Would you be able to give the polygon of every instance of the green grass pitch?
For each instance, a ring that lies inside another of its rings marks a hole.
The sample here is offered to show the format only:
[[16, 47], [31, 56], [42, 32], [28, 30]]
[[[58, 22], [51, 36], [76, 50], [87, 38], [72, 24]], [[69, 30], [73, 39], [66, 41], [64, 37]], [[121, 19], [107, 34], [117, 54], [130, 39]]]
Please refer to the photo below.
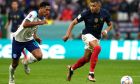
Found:
[[[83, 67], [75, 71], [72, 79], [71, 82], [66, 81], [67, 67], [68, 64], [72, 64], [76, 62], [76, 60], [54, 60], [46, 59], [48, 60], [43, 60], [37, 63], [32, 64], [30, 65], [31, 71], [30, 75], [26, 75], [24, 72], [22, 64], [20, 63], [17, 69], [15, 74], [15, 78], [16, 84], [120, 84], [120, 80], [122, 76], [126, 75], [130, 75], [133, 78], [134, 84], [140, 84], [140, 61], [125, 61], [117, 60], [119, 61], [111, 60], [99, 60], [95, 71], [96, 80], [98, 80], [94, 83], [87, 80], [87, 76], [89, 71], [89, 64], [87, 64]], [[0, 84], [8, 84], [8, 71], [9, 65], [11, 61], [10, 59], [0, 59]]]

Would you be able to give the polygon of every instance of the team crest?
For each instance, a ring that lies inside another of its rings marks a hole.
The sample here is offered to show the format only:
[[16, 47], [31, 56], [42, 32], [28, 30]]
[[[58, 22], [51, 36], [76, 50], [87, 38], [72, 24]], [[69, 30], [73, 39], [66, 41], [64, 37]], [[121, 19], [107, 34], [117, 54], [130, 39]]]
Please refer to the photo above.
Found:
[[94, 22], [97, 23], [98, 22], [98, 18], [95, 18]]
[[13, 54], [13, 58], [16, 58], [18, 56], [15, 54]]

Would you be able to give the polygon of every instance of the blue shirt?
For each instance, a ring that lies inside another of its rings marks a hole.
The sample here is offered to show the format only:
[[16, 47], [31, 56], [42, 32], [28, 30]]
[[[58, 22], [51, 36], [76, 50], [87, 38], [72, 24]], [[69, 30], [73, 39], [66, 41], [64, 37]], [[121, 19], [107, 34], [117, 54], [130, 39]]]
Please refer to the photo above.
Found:
[[111, 20], [110, 15], [108, 11], [104, 9], [101, 9], [99, 13], [98, 14], [96, 13], [92, 13], [88, 8], [87, 10], [83, 12], [77, 17], [77, 21], [79, 22], [84, 21], [85, 25], [85, 27], [82, 32], [82, 34], [88, 34], [89, 33], [96, 37], [98, 39], [102, 38], [101, 37], [101, 32], [105, 21], [106, 23], [107, 21], [107, 25]]
[[19, 26], [22, 22], [22, 21], [24, 18], [24, 13], [22, 11], [18, 10], [19, 11], [10, 11], [8, 15], [8, 20], [11, 21], [12, 21], [11, 33], [12, 31], [13, 33], [16, 32]]

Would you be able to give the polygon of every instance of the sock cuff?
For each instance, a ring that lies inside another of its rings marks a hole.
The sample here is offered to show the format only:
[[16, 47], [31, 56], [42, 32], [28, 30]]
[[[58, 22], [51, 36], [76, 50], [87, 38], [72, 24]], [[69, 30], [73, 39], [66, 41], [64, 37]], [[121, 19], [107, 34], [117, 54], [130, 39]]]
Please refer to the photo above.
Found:
[[98, 45], [93, 48], [100, 48], [102, 47]]
[[74, 71], [72, 67], [70, 68], [72, 72], [73, 71]]
[[89, 72], [89, 74], [94, 74], [94, 72]]

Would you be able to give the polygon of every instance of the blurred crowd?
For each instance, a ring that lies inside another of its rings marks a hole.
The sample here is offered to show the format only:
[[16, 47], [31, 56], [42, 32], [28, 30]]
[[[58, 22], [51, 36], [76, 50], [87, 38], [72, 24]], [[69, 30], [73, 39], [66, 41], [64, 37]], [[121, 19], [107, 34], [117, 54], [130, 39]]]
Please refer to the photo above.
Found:
[[[103, 8], [107, 9], [111, 13], [112, 19], [114, 23], [114, 29], [113, 31], [107, 39], [120, 39], [122, 33], [125, 33], [124, 39], [132, 40], [133, 39], [140, 39], [140, 4], [140, 0], [102, 0], [102, 2]], [[51, 13], [49, 17], [46, 17], [47, 21], [48, 19], [49, 24], [53, 24], [55, 20], [62, 21], [70, 21], [77, 17], [79, 13], [88, 8], [89, 2], [89, 0], [18, 0], [19, 4], [19, 9], [25, 13], [25, 17], [29, 11], [33, 10], [37, 10], [39, 3], [43, 1], [47, 1], [50, 2], [51, 6]], [[6, 38], [6, 35], [1, 35], [6, 32], [4, 28], [7, 20], [7, 16], [9, 12], [11, 9], [11, 4], [12, 0], [0, 0], [0, 38]], [[135, 38], [131, 37], [131, 35], [132, 33], [137, 34], [137, 37]], [[124, 27], [128, 27], [128, 30], [126, 31], [122, 28], [126, 28]], [[113, 36], [113, 37], [110, 36], [114, 35]], [[136, 28], [138, 29], [133, 29]], [[131, 30], [132, 28], [132, 32]], [[120, 29], [121, 28], [123, 29]]]

